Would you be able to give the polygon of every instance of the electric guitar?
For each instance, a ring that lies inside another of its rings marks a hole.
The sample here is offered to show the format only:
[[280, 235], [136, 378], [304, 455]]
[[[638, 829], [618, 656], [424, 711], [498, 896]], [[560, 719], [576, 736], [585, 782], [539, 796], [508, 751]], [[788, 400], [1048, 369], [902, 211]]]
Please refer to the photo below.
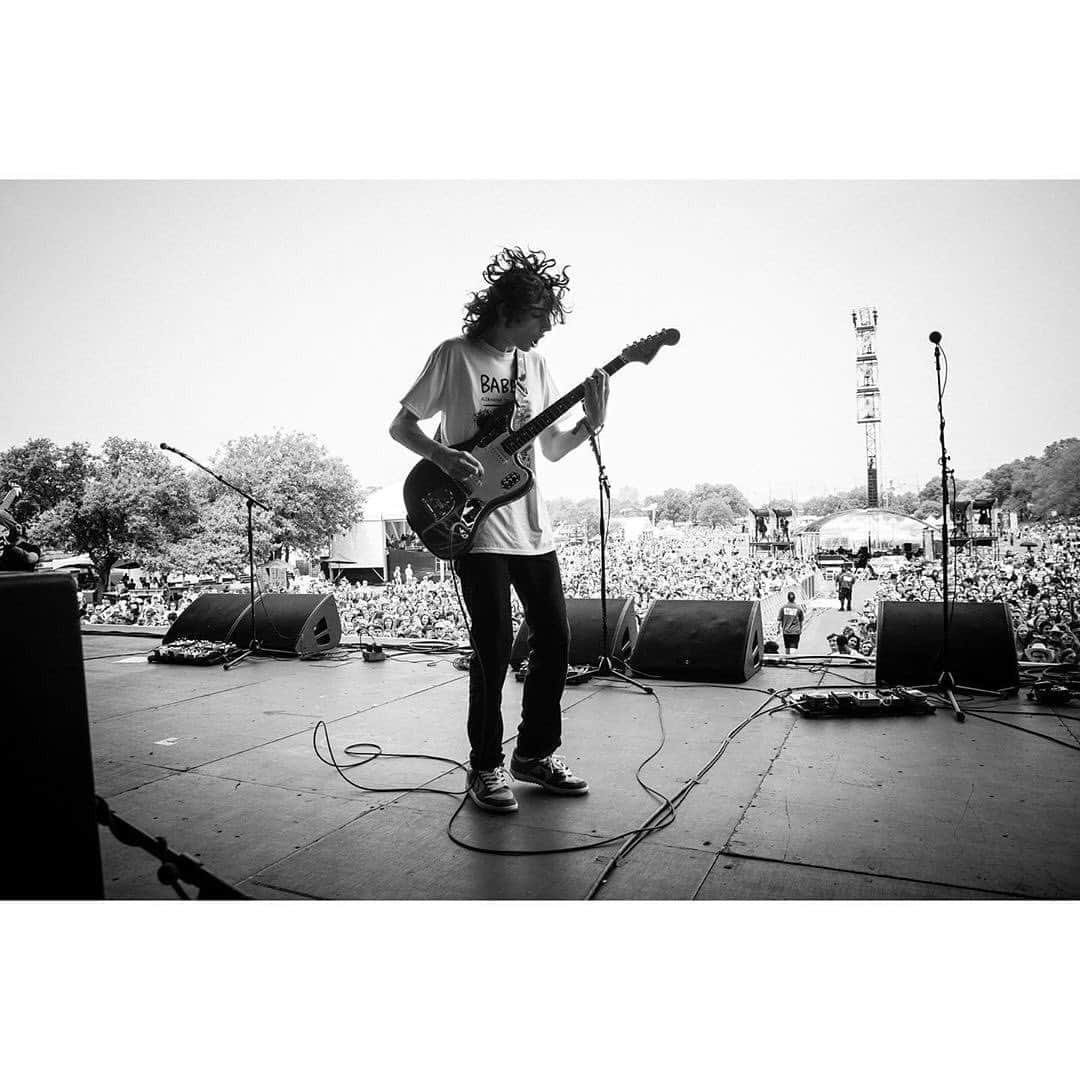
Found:
[[[512, 427], [513, 405], [498, 413], [471, 438], [450, 448], [471, 453], [482, 464], [482, 479], [457, 481], [428, 459], [423, 459], [407, 474], [403, 495], [408, 524], [427, 549], [441, 559], [454, 559], [470, 551], [477, 529], [491, 511], [523, 496], [534, 486], [534, 473], [523, 461], [520, 452], [585, 395], [584, 381], [516, 430]], [[610, 376], [632, 361], [648, 364], [664, 345], [675, 345], [681, 337], [677, 329], [664, 329], [628, 346], [602, 369]]]

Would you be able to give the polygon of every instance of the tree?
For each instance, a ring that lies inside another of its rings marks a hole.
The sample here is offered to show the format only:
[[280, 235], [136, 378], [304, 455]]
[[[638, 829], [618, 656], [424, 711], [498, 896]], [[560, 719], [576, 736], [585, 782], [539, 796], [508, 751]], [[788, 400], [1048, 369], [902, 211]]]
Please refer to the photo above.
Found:
[[[231, 522], [226, 532], [215, 526], [213, 513], [202, 512], [191, 536], [180, 537], [160, 551], [144, 557], [144, 565], [153, 572], [220, 576], [227, 573], [245, 577], [249, 571], [246, 539], [246, 505], [237, 499], [243, 509], [245, 534], [242, 542], [235, 536], [236, 522]], [[256, 550], [265, 550], [269, 539], [255, 527]], [[226, 508], [222, 501], [217, 504], [223, 512]]]
[[692, 501], [689, 494], [684, 490], [676, 488], [667, 488], [662, 495], [652, 497], [649, 501], [656, 503], [656, 511], [655, 515], [657, 519], [670, 519], [674, 521], [687, 521], [692, 519]]
[[[309, 434], [279, 431], [269, 436], [249, 436], [229, 441], [212, 459], [211, 465], [220, 475], [276, 510], [272, 515], [256, 507], [255, 517], [261, 550], [288, 557], [293, 548], [307, 556], [316, 556], [331, 543], [334, 533], [346, 531], [361, 518], [364, 496], [345, 461], [329, 455], [325, 447]], [[197, 482], [205, 525], [211, 527], [227, 546], [240, 544], [246, 554], [246, 502], [208, 475]]]
[[715, 527], [719, 526], [728, 527], [734, 524], [735, 518], [731, 508], [727, 501], [718, 495], [712, 494], [702, 499], [695, 507], [695, 519], [698, 523]]
[[[691, 509], [691, 520], [703, 523], [721, 523], [717, 516], [719, 512], [718, 503], [726, 507], [726, 513], [719, 514], [723, 524], [732, 524], [737, 516], [744, 516], [749, 510], [749, 502], [741, 492], [734, 485], [728, 484], [700, 483], [689, 494]], [[707, 522], [703, 509], [707, 504], [710, 508]]]
[[50, 510], [66, 499], [79, 499], [86, 480], [90, 456], [88, 443], [73, 442], [64, 447], [57, 447], [50, 438], [35, 438], [0, 453], [0, 484], [4, 489], [15, 483], [23, 489], [23, 497], [12, 508], [15, 517], [26, 524], [42, 512]]
[[553, 526], [565, 525], [573, 525], [571, 518], [576, 517], [576, 501], [564, 496], [556, 496], [546, 500], [548, 514]]
[[959, 490], [958, 499], [969, 501], [976, 499], [987, 499], [992, 497], [992, 485], [984, 476], [976, 479], [965, 482]]
[[867, 505], [865, 491], [861, 486], [845, 492], [832, 493], [822, 496], [813, 497], [802, 504], [802, 512], [807, 515], [817, 517], [822, 517], [847, 510], [863, 508]]
[[171, 544], [194, 528], [197, 512], [187, 475], [149, 443], [112, 436], [105, 440], [101, 452], [89, 459], [85, 484], [78, 496], [69, 496], [37, 518], [29, 530], [32, 539], [71, 547], [90, 556], [98, 576], [95, 600], [99, 600], [108, 584], [111, 568], [123, 558], [144, 561], [162, 553]]
[[715, 493], [725, 500], [736, 518], [743, 517], [749, 513], [750, 507], [749, 501], [740, 489], [729, 483], [714, 486]]
[[892, 502], [890, 508], [895, 512], [917, 516], [915, 512], [918, 506], [918, 494], [914, 492], [898, 492], [893, 495]]
[[1080, 515], [1080, 439], [1073, 438], [1059, 441], [1048, 446], [1043, 455], [1043, 467], [1035, 481], [1032, 500], [1034, 514], [1038, 517], [1048, 516], [1053, 509], [1063, 516]]
[[553, 526], [566, 526], [573, 530], [584, 530], [587, 535], [596, 535], [599, 530], [599, 514], [596, 500], [590, 499], [574, 500], [560, 496], [547, 501], [548, 512]]
[[[917, 493], [917, 502], [915, 516], [924, 519], [930, 516], [940, 516], [942, 508], [941, 481], [939, 475], [929, 479]], [[950, 484], [949, 501], [952, 502], [952, 492]]]

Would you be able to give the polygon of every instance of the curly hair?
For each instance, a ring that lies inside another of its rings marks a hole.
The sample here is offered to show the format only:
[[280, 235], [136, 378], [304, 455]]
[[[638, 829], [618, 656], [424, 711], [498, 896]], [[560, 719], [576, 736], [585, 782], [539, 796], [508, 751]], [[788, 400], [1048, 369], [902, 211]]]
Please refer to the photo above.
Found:
[[508, 323], [519, 321], [536, 309], [543, 309], [550, 313], [553, 322], [563, 323], [569, 309], [563, 297], [569, 286], [568, 266], [556, 271], [556, 260], [549, 258], [543, 250], [525, 252], [519, 247], [502, 249], [487, 266], [482, 276], [489, 287], [473, 294], [466, 306], [462, 331], [468, 339], [476, 339], [488, 331], [502, 315]]

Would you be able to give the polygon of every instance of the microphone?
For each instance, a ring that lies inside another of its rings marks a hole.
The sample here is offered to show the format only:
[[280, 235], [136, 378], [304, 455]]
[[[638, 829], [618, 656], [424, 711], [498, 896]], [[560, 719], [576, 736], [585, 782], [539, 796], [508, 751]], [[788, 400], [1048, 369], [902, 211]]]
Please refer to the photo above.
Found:
[[940, 344], [942, 337], [941, 333], [935, 330], [929, 334], [929, 341], [936, 345]]

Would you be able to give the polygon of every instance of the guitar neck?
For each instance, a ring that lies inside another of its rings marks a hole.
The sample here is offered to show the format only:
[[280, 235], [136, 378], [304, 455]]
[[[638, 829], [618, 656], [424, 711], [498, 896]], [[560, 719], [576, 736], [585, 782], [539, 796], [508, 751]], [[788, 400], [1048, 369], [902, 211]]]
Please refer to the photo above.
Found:
[[12, 488], [0, 503], [0, 510], [8, 511], [18, 495], [17, 489]]
[[[533, 441], [541, 432], [554, 423], [573, 406], [584, 398], [586, 382], [583, 381], [511, 435], [502, 441], [502, 447], [509, 453], [516, 453]], [[628, 363], [627, 359], [621, 355], [603, 366], [603, 370], [609, 375], [613, 375]]]

